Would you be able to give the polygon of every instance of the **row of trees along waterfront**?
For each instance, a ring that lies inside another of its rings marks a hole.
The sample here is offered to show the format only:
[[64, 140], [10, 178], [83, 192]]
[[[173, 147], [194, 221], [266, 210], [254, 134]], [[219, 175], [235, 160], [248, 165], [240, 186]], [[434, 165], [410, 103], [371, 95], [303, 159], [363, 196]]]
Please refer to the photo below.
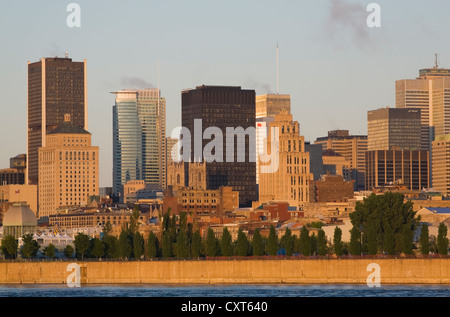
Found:
[[[327, 239], [319, 221], [302, 227], [298, 237], [287, 227], [280, 240], [277, 235], [275, 227], [271, 225], [268, 237], [261, 236], [259, 229], [255, 229], [251, 241], [243, 231], [239, 230], [236, 241], [233, 241], [230, 231], [225, 227], [219, 240], [211, 228], [207, 230], [206, 236], [202, 238], [199, 230], [194, 230], [192, 224], [187, 222], [186, 213], [182, 213], [177, 217], [169, 212], [162, 216], [162, 237], [158, 237], [151, 231], [146, 239], [138, 232], [139, 209], [134, 209], [130, 222], [121, 232], [118, 238], [110, 234], [111, 228], [109, 223], [105, 225], [102, 238], [93, 238], [80, 232], [74, 238], [75, 250], [69, 246], [63, 252], [68, 258], [74, 255], [79, 259], [92, 258], [109, 258], [132, 259], [176, 258], [180, 259], [204, 257], [259, 256], [269, 255], [273, 256], [281, 254], [286, 256], [299, 255], [308, 256], [317, 255], [321, 256], [332, 255], [340, 256], [345, 255], [359, 256], [363, 254], [375, 255], [380, 254], [397, 255], [402, 254], [411, 255], [415, 250], [427, 256], [430, 252], [444, 255], [448, 254], [447, 228], [444, 223], [440, 223], [437, 237], [429, 235], [428, 224], [421, 224], [421, 234], [417, 244], [413, 243], [414, 233], [419, 225], [420, 219], [413, 210], [411, 202], [404, 202], [404, 195], [389, 192], [383, 195], [372, 195], [362, 201], [356, 203], [355, 211], [350, 216], [352, 226], [349, 243], [342, 241], [342, 229], [336, 226], [332, 239]], [[35, 257], [39, 247], [30, 234], [23, 238], [23, 245], [20, 251], [25, 258]], [[2, 242], [2, 251], [6, 257], [13, 258], [17, 251], [17, 240], [10, 236], [5, 236]], [[54, 257], [54, 247], [48, 246], [44, 253], [49, 257]], [[309, 234], [312, 227], [317, 233]]]

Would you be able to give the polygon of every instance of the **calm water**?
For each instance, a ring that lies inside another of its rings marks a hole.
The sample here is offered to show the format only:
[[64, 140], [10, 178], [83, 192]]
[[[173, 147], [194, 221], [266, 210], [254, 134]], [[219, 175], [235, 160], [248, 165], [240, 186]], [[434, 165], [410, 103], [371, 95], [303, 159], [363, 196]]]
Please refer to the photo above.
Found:
[[161, 285], [91, 285], [78, 288], [70, 288], [64, 285], [0, 285], [0, 297], [450, 297], [450, 285], [427, 285], [413, 286], [383, 285], [379, 288], [370, 288], [365, 285], [216, 285], [212, 286], [198, 285], [173, 286]]

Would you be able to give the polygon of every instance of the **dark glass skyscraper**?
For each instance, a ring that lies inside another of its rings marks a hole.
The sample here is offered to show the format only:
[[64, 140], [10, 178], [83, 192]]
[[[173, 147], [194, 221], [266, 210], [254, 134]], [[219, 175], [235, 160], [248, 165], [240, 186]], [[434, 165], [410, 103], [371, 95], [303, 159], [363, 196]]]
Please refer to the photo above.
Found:
[[[204, 85], [191, 90], [182, 91], [182, 126], [190, 131], [191, 135], [190, 145], [191, 151], [191, 161], [199, 161], [194, 159], [195, 145], [202, 144], [202, 151], [211, 140], [207, 138], [203, 139], [202, 136], [206, 129], [213, 127], [218, 128], [222, 131], [223, 157], [223, 162], [213, 161], [206, 161], [206, 171], [205, 175], [206, 189], [217, 189], [221, 186], [232, 186], [234, 191], [239, 191], [239, 203], [241, 207], [251, 206], [252, 201], [258, 200], [256, 188], [256, 160], [250, 160], [250, 142], [256, 143], [256, 139], [251, 140], [249, 134], [245, 138], [245, 150], [237, 147], [237, 137], [234, 137], [234, 160], [227, 160], [226, 156], [231, 153], [226, 152], [227, 127], [234, 128], [255, 128], [255, 90], [244, 90], [239, 87], [217, 86], [208, 86]], [[194, 125], [196, 118], [201, 120], [201, 135], [194, 135]], [[237, 157], [240, 153], [245, 155], [245, 160], [241, 163]], [[189, 175], [189, 164], [185, 161], [185, 175]]]
[[28, 122], [27, 145], [27, 159], [28, 181], [31, 184], [38, 184], [38, 147], [45, 146], [46, 134], [64, 122], [64, 115], [70, 114], [73, 123], [82, 128], [87, 130], [87, 115], [86, 60], [82, 62], [73, 62], [71, 58], [66, 57], [62, 58], [54, 57], [56, 58], [43, 58], [38, 62], [28, 64]]

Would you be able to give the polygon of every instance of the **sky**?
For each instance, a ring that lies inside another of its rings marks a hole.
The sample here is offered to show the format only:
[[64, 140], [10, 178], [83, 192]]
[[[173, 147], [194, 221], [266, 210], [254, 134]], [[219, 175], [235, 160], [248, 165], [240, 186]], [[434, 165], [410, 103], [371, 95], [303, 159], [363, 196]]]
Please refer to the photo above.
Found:
[[[92, 144], [100, 147], [100, 187], [112, 187], [112, 109], [115, 97], [111, 92], [124, 89], [157, 87], [159, 70], [159, 86], [167, 104], [167, 135], [181, 123], [181, 90], [203, 85], [230, 85], [255, 90], [256, 94], [275, 93], [277, 85], [276, 48], [279, 44], [279, 93], [291, 95], [291, 111], [306, 141], [314, 142], [317, 137], [326, 136], [329, 130], [346, 129], [352, 134], [367, 134], [367, 111], [388, 106], [395, 107], [395, 80], [417, 78], [419, 69], [434, 66], [434, 55], [438, 53], [440, 67], [450, 67], [450, 44], [448, 40], [450, 0], [398, 0], [394, 1], [330, 0], [192, 0], [166, 1], [120, 0], [39, 0], [3, 2], [0, 15], [0, 168], [9, 168], [9, 158], [26, 151], [27, 111], [27, 63], [38, 61], [43, 57], [64, 56], [66, 51], [74, 61], [87, 60], [89, 130], [92, 134]], [[374, 1], [381, 7], [381, 28], [368, 28], [366, 21], [370, 13], [365, 9]], [[80, 5], [80, 27], [69, 28], [66, 21], [70, 13], [65, 9], [72, 1]]]

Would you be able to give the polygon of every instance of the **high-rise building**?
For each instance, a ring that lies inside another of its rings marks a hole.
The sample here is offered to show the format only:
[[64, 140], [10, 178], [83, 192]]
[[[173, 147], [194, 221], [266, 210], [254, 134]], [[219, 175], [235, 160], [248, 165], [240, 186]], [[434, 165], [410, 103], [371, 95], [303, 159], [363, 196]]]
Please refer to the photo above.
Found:
[[[208, 86], [204, 85], [190, 90], [182, 91], [182, 126], [190, 132], [191, 136], [190, 140], [182, 139], [183, 149], [191, 148], [190, 157], [191, 162], [201, 162], [206, 161], [205, 172], [206, 189], [218, 189], [222, 186], [230, 186], [239, 193], [240, 206], [251, 206], [252, 201], [257, 201], [256, 185], [255, 132], [255, 109], [255, 91], [241, 89], [241, 87], [217, 86]], [[236, 137], [236, 130], [249, 131], [240, 147], [239, 137]], [[209, 151], [205, 147], [213, 140], [224, 147]], [[221, 132], [222, 137], [211, 135], [209, 139], [203, 134], [212, 130]], [[184, 161], [186, 180], [189, 173], [189, 162]], [[225, 148], [228, 136], [234, 143]], [[204, 158], [203, 152], [207, 152]], [[233, 132], [227, 130], [231, 128]]]
[[63, 206], [84, 206], [89, 203], [90, 197], [99, 195], [99, 146], [91, 146], [91, 134], [71, 121], [70, 115], [66, 115], [64, 122], [47, 134], [45, 146], [39, 148], [39, 169], [38, 200], [39, 208], [38, 213], [39, 217], [45, 217], [56, 213], [56, 209]]
[[115, 195], [121, 195], [123, 190], [123, 185], [130, 180], [144, 180], [146, 184], [159, 184], [162, 188], [166, 188], [166, 160], [167, 156], [166, 149], [166, 103], [165, 98], [161, 97], [159, 89], [145, 89], [141, 90], [122, 90], [115, 92], [116, 96], [115, 104], [113, 107], [113, 189]]
[[256, 118], [274, 118], [275, 116], [283, 111], [291, 112], [291, 99], [289, 94], [266, 94], [262, 95], [256, 96]]
[[81, 128], [88, 129], [87, 99], [86, 59], [82, 62], [74, 62], [70, 57], [60, 58], [56, 57], [54, 58], [43, 58], [38, 62], [28, 63], [28, 115], [27, 156], [28, 183], [38, 185], [38, 148], [46, 145], [46, 135], [64, 121], [64, 114], [70, 114], [74, 124]]
[[[10, 159], [10, 167], [5, 169], [0, 169], [0, 186], [5, 185], [21, 185], [26, 184], [26, 165], [27, 167], [26, 158], [26, 154], [20, 154], [16, 156], [11, 158]], [[36, 211], [38, 209], [33, 209]]]
[[[313, 175], [310, 171], [310, 161], [309, 152], [305, 151], [305, 146], [304, 137], [300, 135], [299, 123], [293, 120], [292, 114], [285, 111], [275, 116], [275, 120], [269, 124], [269, 132], [267, 140], [268, 149], [277, 148], [272, 146], [273, 139], [272, 134], [278, 127], [279, 139], [279, 149], [278, 166], [272, 171], [262, 172], [262, 168], [269, 164], [260, 161], [259, 203], [265, 203], [271, 201], [286, 201], [292, 206], [301, 207], [306, 202], [310, 200], [309, 193], [310, 183], [313, 179]], [[272, 155], [275, 153], [268, 153]]]
[[435, 141], [432, 142], [432, 166], [433, 164], [432, 172], [433, 188], [437, 191], [446, 196], [450, 193], [450, 133], [445, 135], [441, 135], [436, 137]]
[[[264, 141], [267, 136], [267, 130], [270, 122], [273, 122], [275, 116], [279, 114], [283, 111], [290, 113], [291, 109], [291, 99], [289, 94], [266, 94], [262, 95], [256, 96], [256, 143], [257, 157], [262, 154], [264, 154]], [[259, 161], [257, 158], [256, 163], [256, 181], [259, 185]]]
[[420, 133], [421, 129], [421, 120], [420, 109], [400, 108], [391, 108], [387, 107], [372, 111], [368, 111], [368, 151], [377, 150], [389, 150], [393, 149], [400, 150], [419, 150], [421, 147], [421, 137]]
[[[419, 70], [419, 77], [415, 79], [407, 79], [397, 80], [395, 88], [396, 100], [396, 108], [409, 108], [420, 109], [421, 113], [421, 150], [431, 150], [431, 143], [434, 139], [434, 135], [438, 135], [442, 132], [435, 133], [432, 128], [437, 124], [440, 131], [445, 125], [443, 114], [443, 104], [445, 97], [445, 92], [444, 88], [450, 77], [450, 69], [439, 68], [436, 62], [435, 67], [423, 69]], [[435, 122], [435, 116], [437, 121]], [[441, 78], [446, 78], [446, 80]]]
[[350, 135], [348, 130], [335, 130], [333, 131], [329, 131], [327, 137], [323, 137], [317, 138], [314, 144], [321, 144], [324, 151], [331, 150], [343, 156], [349, 163], [349, 167], [351, 170], [352, 178], [355, 182], [355, 190], [363, 190], [365, 186], [364, 178], [365, 170], [365, 153], [367, 150], [367, 136], [363, 135]]
[[429, 187], [429, 152], [422, 150], [375, 150], [366, 152], [366, 190], [372, 190], [377, 187], [381, 187], [390, 184], [403, 184], [410, 190], [421, 190]]

